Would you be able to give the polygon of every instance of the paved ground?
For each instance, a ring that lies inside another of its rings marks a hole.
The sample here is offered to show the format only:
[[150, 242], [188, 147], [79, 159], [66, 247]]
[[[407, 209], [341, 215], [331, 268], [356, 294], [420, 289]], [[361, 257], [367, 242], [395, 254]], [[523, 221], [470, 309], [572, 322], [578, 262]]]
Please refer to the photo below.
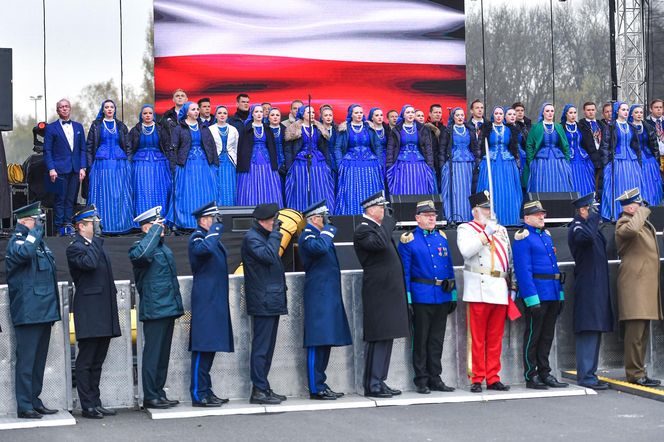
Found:
[[0, 441], [78, 441], [95, 442], [114, 441], [238, 441], [245, 442], [261, 440], [280, 441], [375, 441], [448, 441], [531, 440], [535, 437], [540, 440], [593, 441], [632, 440], [636, 442], [664, 440], [664, 403], [612, 391], [593, 396], [500, 401], [481, 403], [426, 405], [313, 412], [294, 412], [270, 415], [228, 416], [153, 421], [143, 412], [122, 410], [117, 417], [94, 421], [78, 418], [77, 426], [23, 430], [11, 430], [0, 432]]

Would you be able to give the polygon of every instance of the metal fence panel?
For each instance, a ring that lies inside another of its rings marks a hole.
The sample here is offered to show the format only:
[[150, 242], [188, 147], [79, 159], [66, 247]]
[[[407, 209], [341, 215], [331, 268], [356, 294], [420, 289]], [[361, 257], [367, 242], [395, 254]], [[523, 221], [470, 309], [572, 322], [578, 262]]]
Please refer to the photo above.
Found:
[[[70, 353], [64, 349], [69, 349], [69, 325], [68, 320], [55, 322], [52, 328], [44, 377], [43, 390], [40, 397], [47, 407], [59, 409], [71, 409], [72, 405], [71, 384], [71, 364]], [[14, 328], [11, 321], [8, 290], [7, 285], [1, 285], [0, 290], [0, 325], [2, 329], [0, 336], [0, 414], [15, 413], [16, 409], [14, 368], [16, 361]], [[69, 318], [69, 288], [67, 283], [59, 283], [61, 313], [63, 318]]]

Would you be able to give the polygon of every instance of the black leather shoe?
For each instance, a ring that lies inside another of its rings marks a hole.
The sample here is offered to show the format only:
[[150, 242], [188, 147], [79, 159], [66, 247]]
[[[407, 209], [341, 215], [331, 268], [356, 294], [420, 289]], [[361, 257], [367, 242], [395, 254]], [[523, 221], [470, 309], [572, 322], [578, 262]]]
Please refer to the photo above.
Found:
[[431, 391], [427, 385], [417, 385], [416, 388], [416, 392], [420, 394], [430, 394], [431, 392]]
[[82, 410], [82, 417], [89, 419], [101, 419], [105, 416], [95, 408], [88, 408]]
[[401, 394], [402, 393], [401, 390], [396, 389], [392, 389], [392, 388], [383, 383], [383, 385], [384, 389], [388, 391], [391, 395], [396, 396]]
[[36, 411], [34, 410], [28, 410], [26, 411], [22, 411], [17, 413], [17, 417], [23, 419], [41, 419], [42, 415]]
[[526, 382], [526, 388], [542, 390], [544, 390], [548, 389], [548, 385], [541, 381], [538, 375], [534, 375], [530, 380]]
[[165, 397], [160, 397], [159, 400], [166, 403], [170, 406], [173, 407], [179, 404], [179, 401], [177, 400], [171, 400], [164, 396]]
[[221, 398], [217, 397], [214, 393], [210, 395], [209, 398], [213, 399], [213, 400], [218, 402], [223, 405], [224, 404], [229, 402], [229, 399], [227, 398]]
[[487, 386], [487, 390], [505, 391], [509, 391], [510, 390], [510, 386], [505, 385], [500, 381], [498, 381]]
[[440, 382], [429, 384], [429, 386], [430, 390], [435, 391], [447, 392], [451, 392], [455, 391], [455, 388], [446, 385], [444, 382], [440, 381]]
[[101, 406], [99, 406], [95, 409], [103, 415], [106, 416], [114, 416], [118, 413], [114, 410], [107, 409]]
[[272, 389], [269, 389], [268, 392], [270, 395], [278, 399], [282, 402], [287, 400], [287, 397], [284, 395], [279, 394], [275, 393]]
[[365, 394], [364, 395], [365, 397], [384, 398], [390, 398], [394, 396], [388, 391], [384, 389], [380, 389], [382, 390], [365, 390]]
[[169, 408], [172, 406], [170, 404], [160, 399], [154, 399], [152, 400], [144, 400], [143, 404], [143, 408], [164, 409]]
[[591, 384], [579, 384], [579, 386], [592, 389], [595, 390], [608, 390], [610, 386], [606, 383], [602, 383], [598, 382], [599, 383]]
[[332, 393], [329, 389], [328, 389], [315, 393], [310, 393], [309, 398], [315, 400], [336, 400], [337, 396]]
[[648, 378], [649, 377], [645, 376], [641, 378], [630, 382], [644, 387], [656, 387], [661, 385], [661, 381]]
[[546, 385], [552, 388], [564, 388], [569, 386], [569, 384], [568, 383], [560, 382], [552, 375], [549, 374], [543, 381]]
[[265, 391], [258, 389], [254, 387], [252, 391], [252, 394], [250, 398], [250, 403], [253, 404], [276, 405], [281, 403], [281, 400]]
[[39, 407], [35, 407], [34, 410], [43, 415], [50, 415], [58, 413], [58, 410], [52, 409], [48, 409], [47, 407], [43, 406]]
[[210, 397], [206, 397], [199, 401], [192, 401], [192, 406], [195, 407], [220, 407], [221, 403]]
[[329, 393], [336, 396], [338, 398], [340, 398], [344, 396], [344, 393], [342, 392], [336, 392], [331, 389], [328, 387], [327, 386], [326, 391]]
[[480, 383], [474, 383], [471, 385], [470, 392], [473, 393], [481, 393], [482, 391], [482, 384]]

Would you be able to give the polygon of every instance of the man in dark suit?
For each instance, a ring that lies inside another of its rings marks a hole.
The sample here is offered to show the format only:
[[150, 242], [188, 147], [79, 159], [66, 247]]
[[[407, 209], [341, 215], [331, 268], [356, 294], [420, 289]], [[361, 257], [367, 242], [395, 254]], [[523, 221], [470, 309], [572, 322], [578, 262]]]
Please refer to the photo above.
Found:
[[234, 115], [228, 119], [228, 123], [235, 127], [239, 133], [242, 133], [244, 128], [244, 122], [249, 118], [250, 100], [250, 96], [244, 93], [239, 93], [236, 98], [236, 105], [237, 103], [236, 111]]
[[173, 96], [173, 100], [174, 106], [167, 110], [162, 116], [160, 120], [161, 125], [166, 128], [170, 131], [178, 124], [178, 115], [179, 111], [187, 101], [187, 96], [186, 92], [182, 89], [179, 88], [174, 91]]
[[116, 289], [110, 260], [103, 248], [103, 240], [97, 236], [102, 232], [99, 226], [100, 221], [95, 206], [91, 205], [84, 208], [75, 214], [73, 221], [76, 233], [66, 252], [70, 273], [75, 286], [75, 294], [73, 302], [73, 310], [78, 352], [75, 365], [76, 383], [83, 417], [97, 420], [117, 413], [102, 406], [99, 387], [103, 363], [106, 357], [111, 338], [121, 336], [118, 315]]
[[279, 316], [288, 314], [286, 298], [286, 286], [284, 269], [279, 253], [282, 234], [280, 230], [281, 222], [278, 218], [278, 206], [274, 203], [257, 205], [253, 213], [254, 222], [244, 238], [241, 249], [241, 254], [245, 276], [245, 296], [248, 315], [252, 316], [253, 335], [250, 362], [251, 381], [253, 385], [250, 402], [254, 404], [278, 404], [286, 400], [286, 396], [276, 394], [270, 387], [268, 376], [274, 351], [279, 322]]
[[15, 388], [18, 418], [39, 419], [44, 415], [57, 413], [57, 410], [48, 409], [39, 398], [42, 391], [44, 374], [53, 323], [61, 319], [54, 257], [44, 241], [43, 213], [40, 208], [40, 201], [13, 211], [17, 221], [16, 229], [8, 242], [5, 261], [9, 296], [11, 320], [15, 331], [16, 345]]
[[71, 105], [68, 99], [61, 99], [56, 106], [59, 119], [47, 125], [44, 138], [44, 160], [46, 164], [50, 179], [57, 189], [55, 193], [54, 221], [55, 227], [59, 229], [60, 235], [73, 234], [73, 228], [68, 224], [73, 214], [73, 209], [78, 193], [80, 183], [85, 178], [86, 162], [86, 146], [85, 131], [80, 123], [70, 120]]
[[388, 203], [382, 190], [363, 201], [364, 219], [357, 227], [354, 234], [354, 250], [363, 269], [362, 297], [363, 305], [363, 319], [365, 351], [364, 396], [386, 398], [402, 393], [385, 385], [388, 374], [393, 341], [395, 338], [408, 337], [410, 333], [404, 273], [400, 256], [391, 236], [396, 223], [392, 216], [385, 216], [385, 207]]

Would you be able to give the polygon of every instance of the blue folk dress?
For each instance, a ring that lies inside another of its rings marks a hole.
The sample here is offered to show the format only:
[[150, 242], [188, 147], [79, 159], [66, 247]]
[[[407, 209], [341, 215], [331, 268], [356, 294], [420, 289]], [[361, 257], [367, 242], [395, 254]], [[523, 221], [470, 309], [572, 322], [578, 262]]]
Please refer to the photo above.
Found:
[[641, 123], [641, 125], [635, 125], [638, 139], [641, 151], [642, 165], [642, 183], [640, 187], [642, 198], [646, 200], [650, 205], [660, 205], [663, 198], [663, 184], [658, 160], [653, 154], [650, 148], [648, 132]]
[[158, 132], [155, 125], [151, 127], [141, 126], [142, 131], [140, 135], [138, 149], [133, 157], [133, 187], [135, 191], [134, 212], [134, 217], [156, 206], [161, 206], [165, 211], [169, 203], [172, 186], [172, 178], [169, 161], [160, 148]]
[[[324, 155], [318, 148], [318, 139], [319, 133], [314, 126], [307, 128], [302, 125], [302, 148], [296, 155], [286, 177], [285, 190], [287, 207], [303, 212], [309, 205], [324, 199], [328, 207], [334, 207], [334, 181], [332, 173]], [[308, 155], [312, 156], [309, 169], [308, 165]]]
[[[511, 133], [509, 128], [504, 125], [501, 131], [498, 127], [494, 127], [489, 137], [489, 153], [491, 164], [493, 190], [494, 208], [499, 224], [506, 226], [520, 225], [520, 212], [523, 198], [520, 175], [516, 160], [508, 148]], [[488, 171], [486, 157], [480, 164], [477, 188], [477, 192], [489, 191]]]
[[249, 172], [238, 173], [237, 184], [237, 204], [241, 206], [253, 206], [266, 203], [276, 203], [281, 209], [283, 206], [283, 199], [280, 178], [277, 171], [272, 170], [268, 148], [266, 144], [266, 137], [263, 126], [253, 128], [253, 148], [250, 168]]
[[458, 127], [455, 124], [452, 129], [451, 138], [452, 188], [450, 190], [450, 161], [448, 161], [441, 167], [441, 191], [445, 215], [446, 219], [456, 222], [465, 222], [469, 221], [473, 218], [470, 205], [468, 198], [472, 191], [472, 187], [473, 171], [475, 163], [475, 158], [471, 150], [471, 141], [470, 134], [465, 126]]
[[583, 196], [595, 191], [595, 177], [594, 166], [589, 154], [581, 145], [581, 134], [576, 123], [571, 124], [567, 123], [564, 126], [565, 133], [569, 144], [570, 154], [570, 164], [574, 191], [578, 192], [579, 196]]
[[574, 192], [571, 167], [559, 145], [560, 143], [558, 132], [555, 129], [555, 125], [543, 123], [544, 129], [542, 142], [540, 147], [530, 165], [530, 174], [528, 184], [528, 192]]
[[[347, 149], [339, 164], [338, 186], [334, 215], [356, 215], [364, 213], [360, 203], [370, 196], [384, 189], [382, 170], [379, 157], [372, 151], [369, 130], [365, 123], [358, 132], [357, 126], [353, 127], [353, 123], [348, 123], [347, 136]], [[341, 140], [345, 137], [340, 134], [337, 140]]]
[[426, 162], [425, 158], [420, 151], [418, 143], [418, 134], [417, 125], [414, 124], [411, 128], [402, 127], [400, 139], [400, 150], [395, 162], [386, 172], [386, 177], [389, 190], [391, 195], [416, 194], [420, 195], [437, 193], [435, 174], [433, 170]]
[[[638, 162], [638, 157], [636, 152], [631, 148], [630, 144], [633, 134], [632, 130], [627, 122], [622, 123], [616, 122], [615, 134], [616, 138], [615, 155], [615, 172], [614, 174], [612, 161], [610, 159], [604, 168], [603, 178], [603, 189], [601, 205], [601, 214], [604, 219], [617, 219], [622, 211], [620, 203], [614, 200], [627, 190], [642, 186], [642, 174], [641, 167]], [[611, 185], [615, 174], [615, 188]], [[613, 202], [614, 211], [612, 214], [612, 206], [611, 202]], [[612, 140], [608, 140], [609, 144]]]
[[127, 233], [135, 226], [133, 222], [134, 214], [133, 189], [131, 165], [128, 160], [126, 153], [121, 147], [119, 141], [119, 135], [115, 121], [110, 123], [102, 119], [100, 139], [100, 144], [95, 154], [95, 159], [91, 167], [90, 173], [88, 203], [95, 205], [100, 215], [103, 232], [109, 234], [116, 234]]
[[[216, 201], [218, 206], [234, 206], [236, 202], [237, 185], [236, 166], [230, 156], [228, 150], [228, 133], [230, 125], [223, 127], [217, 127], [219, 132], [222, 144], [222, 149], [219, 155], [219, 165], [217, 169], [217, 197]], [[213, 125], [210, 130], [216, 130]]]
[[210, 167], [201, 143], [200, 124], [194, 129], [190, 125], [191, 147], [185, 165], [176, 167], [175, 180], [175, 194], [172, 207], [172, 220], [178, 228], [189, 229], [195, 229], [197, 225], [196, 219], [191, 213], [203, 205], [216, 200], [217, 192], [215, 169]]

